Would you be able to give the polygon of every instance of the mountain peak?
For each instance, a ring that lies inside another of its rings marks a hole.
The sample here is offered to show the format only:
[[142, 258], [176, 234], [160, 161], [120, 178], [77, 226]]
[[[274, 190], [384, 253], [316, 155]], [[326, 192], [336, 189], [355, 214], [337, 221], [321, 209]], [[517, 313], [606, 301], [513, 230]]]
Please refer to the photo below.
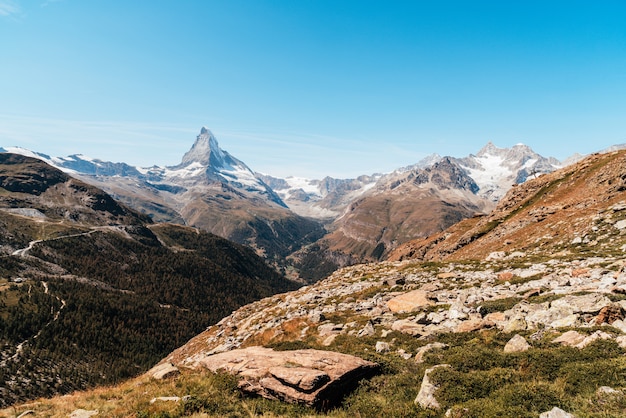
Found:
[[208, 128], [202, 127], [199, 135], [198, 135], [194, 144], [188, 152], [184, 154], [182, 161], [182, 165], [188, 165], [195, 162], [201, 163], [202, 165], [207, 166], [221, 167], [224, 162], [224, 153], [220, 148], [216, 138]]
[[481, 157], [487, 155], [496, 155], [501, 149], [494, 145], [493, 142], [489, 141], [483, 148], [481, 148], [477, 154], [477, 156]]

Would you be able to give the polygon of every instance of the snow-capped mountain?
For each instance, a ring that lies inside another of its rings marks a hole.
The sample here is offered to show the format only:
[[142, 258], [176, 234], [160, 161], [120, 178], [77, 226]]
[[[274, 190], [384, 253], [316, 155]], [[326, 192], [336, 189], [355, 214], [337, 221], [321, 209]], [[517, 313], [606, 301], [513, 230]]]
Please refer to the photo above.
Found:
[[157, 221], [176, 222], [198, 227], [236, 242], [250, 245], [270, 261], [278, 263], [293, 251], [321, 237], [325, 231], [319, 223], [299, 216], [289, 210], [279, 196], [244, 163], [220, 148], [215, 136], [206, 128], [202, 128], [190, 150], [183, 156], [180, 164], [172, 167], [134, 167], [124, 163], [111, 163], [77, 154], [62, 158], [54, 157], [15, 147], [6, 148], [5, 151], [34, 157], [42, 160], [104, 190], [127, 205], [151, 216]]
[[173, 167], [158, 167], [142, 168], [137, 170], [152, 184], [161, 188], [171, 186], [183, 187], [188, 189], [197, 186], [206, 185], [218, 182], [230, 185], [236, 189], [243, 190], [286, 208], [285, 204], [275, 192], [260, 179], [256, 177], [254, 172], [244, 163], [220, 148], [217, 140], [210, 130], [203, 126], [191, 149], [185, 153], [180, 164]]
[[524, 144], [517, 144], [510, 148], [499, 148], [490, 142], [476, 154], [460, 159], [455, 159], [458, 165], [466, 171], [479, 187], [478, 194], [495, 202], [502, 198], [513, 185], [523, 183], [529, 178], [553, 171], [561, 167], [561, 163], [556, 159], [543, 157]]
[[270, 186], [293, 211], [303, 216], [324, 220], [333, 220], [341, 214], [349, 203], [373, 188], [382, 175], [378, 174], [360, 176], [355, 179], [336, 179], [328, 176], [321, 180], [314, 180], [297, 177], [277, 178], [267, 175], [257, 174], [257, 176]]
[[[436, 232], [464, 218], [488, 211], [512, 186], [544, 173], [553, 171], [563, 164], [553, 158], [545, 158], [521, 143], [509, 148], [499, 148], [490, 142], [477, 153], [464, 158], [442, 157], [434, 153], [413, 165], [385, 174], [362, 175], [355, 179], [336, 179], [329, 177], [318, 180], [290, 177], [282, 179], [256, 173], [243, 162], [221, 149], [216, 138], [208, 128], [202, 128], [190, 150], [184, 154], [179, 165], [168, 167], [134, 167], [124, 163], [111, 163], [77, 154], [62, 158], [53, 157], [19, 148], [6, 148], [2, 150], [39, 158], [105, 190], [119, 200], [159, 221], [177, 222], [198, 227], [234, 241], [252, 246], [269, 260], [279, 263], [303, 247], [326, 255], [316, 259], [309, 253], [295, 255], [301, 265], [320, 265], [331, 259], [335, 267], [347, 263], [380, 258], [401, 243], [413, 238]], [[326, 232], [322, 223], [331, 231], [324, 240], [318, 241]]]

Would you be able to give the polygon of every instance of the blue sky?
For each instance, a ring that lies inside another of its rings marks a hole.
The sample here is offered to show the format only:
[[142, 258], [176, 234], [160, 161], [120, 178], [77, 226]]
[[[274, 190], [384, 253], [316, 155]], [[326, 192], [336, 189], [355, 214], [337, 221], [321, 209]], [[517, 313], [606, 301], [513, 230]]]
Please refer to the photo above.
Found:
[[387, 171], [416, 162], [432, 152], [461, 157], [478, 151], [488, 140], [503, 148], [522, 142], [541, 154], [562, 159], [576, 152], [589, 153], [626, 141], [626, 1], [470, 1], [226, 0], [218, 1], [130, 0], [0, 0], [0, 146], [20, 146], [59, 157], [79, 152], [96, 158], [142, 165], [177, 165], [203, 125], [211, 129], [223, 148], [258, 171], [280, 176], [346, 177]]

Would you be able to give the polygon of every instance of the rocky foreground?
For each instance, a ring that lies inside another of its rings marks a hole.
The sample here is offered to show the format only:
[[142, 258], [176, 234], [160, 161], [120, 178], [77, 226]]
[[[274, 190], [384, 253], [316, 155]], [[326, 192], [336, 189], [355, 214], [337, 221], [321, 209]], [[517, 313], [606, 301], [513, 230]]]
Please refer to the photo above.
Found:
[[[173, 352], [148, 374], [125, 386], [124, 396], [114, 390], [100, 395], [79, 395], [65, 407], [66, 414], [49, 414], [51, 401], [41, 401], [6, 412], [5, 416], [15, 416], [29, 407], [35, 416], [66, 416], [73, 409], [83, 409], [99, 416], [151, 416], [166, 410], [172, 416], [245, 416], [235, 411], [254, 409], [256, 414], [303, 416], [380, 416], [449, 416], [456, 417], [501, 416], [555, 417], [582, 416], [623, 416], [626, 412], [626, 322], [626, 260], [620, 256], [578, 257], [570, 252], [543, 259], [515, 253], [494, 253], [482, 262], [425, 263], [406, 261], [355, 266], [341, 270], [319, 283], [244, 306]], [[205, 374], [218, 371], [235, 374], [235, 389], [273, 399], [275, 403], [259, 403], [250, 397], [222, 399], [225, 395], [213, 389], [197, 389], [189, 380], [202, 387], [214, 379]], [[202, 415], [188, 414], [190, 402], [197, 406]], [[131, 394], [140, 398], [129, 405]]]
[[[433, 361], [429, 354], [460, 348], [438, 340], [440, 336], [480, 334], [504, 337], [500, 353], [511, 354], [549, 347], [572, 347], [579, 351], [603, 339], [620, 351], [626, 348], [626, 280], [625, 259], [618, 257], [597, 257], [577, 259], [570, 254], [552, 258], [530, 260], [524, 253], [492, 253], [485, 262], [451, 263], [420, 263], [409, 261], [356, 266], [339, 271], [320, 283], [285, 294], [264, 299], [241, 308], [189, 342], [163, 361], [181, 368], [204, 368], [210, 362], [212, 370], [225, 370], [238, 374], [226, 361], [219, 362], [220, 353], [232, 352], [243, 363], [251, 361], [240, 348], [262, 346], [284, 348], [307, 347], [345, 351], [346, 346], [359, 345], [361, 353], [398, 358], [416, 364]], [[438, 388], [426, 377], [433, 368], [429, 368], [421, 387], [413, 387], [416, 409], [437, 411], [442, 407], [437, 399]], [[250, 376], [240, 374], [240, 387], [250, 385]], [[291, 396], [291, 401], [306, 403], [306, 395], [299, 398]]]

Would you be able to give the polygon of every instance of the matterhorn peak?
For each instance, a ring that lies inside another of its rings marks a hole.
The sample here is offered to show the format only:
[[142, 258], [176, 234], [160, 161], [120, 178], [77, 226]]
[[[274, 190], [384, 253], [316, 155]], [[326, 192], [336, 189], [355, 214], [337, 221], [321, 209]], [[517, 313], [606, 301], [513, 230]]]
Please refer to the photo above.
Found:
[[183, 156], [182, 165], [187, 165], [196, 162], [206, 166], [220, 167], [223, 166], [225, 154], [219, 147], [219, 145], [215, 137], [209, 129], [203, 126], [200, 133], [197, 137], [195, 142], [191, 149]]

